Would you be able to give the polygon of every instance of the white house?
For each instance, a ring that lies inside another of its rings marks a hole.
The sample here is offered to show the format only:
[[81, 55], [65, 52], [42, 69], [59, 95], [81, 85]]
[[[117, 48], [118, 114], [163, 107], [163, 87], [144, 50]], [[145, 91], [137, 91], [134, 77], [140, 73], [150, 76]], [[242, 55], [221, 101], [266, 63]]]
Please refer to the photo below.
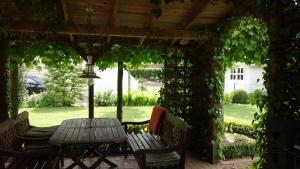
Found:
[[263, 81], [264, 83], [263, 76], [263, 69], [264, 68], [253, 65], [248, 65], [240, 63], [237, 63], [234, 67], [230, 69], [225, 72], [225, 78], [224, 93], [230, 93], [235, 90], [240, 89], [242, 89], [249, 93], [253, 92], [257, 89], [262, 89], [264, 88]]

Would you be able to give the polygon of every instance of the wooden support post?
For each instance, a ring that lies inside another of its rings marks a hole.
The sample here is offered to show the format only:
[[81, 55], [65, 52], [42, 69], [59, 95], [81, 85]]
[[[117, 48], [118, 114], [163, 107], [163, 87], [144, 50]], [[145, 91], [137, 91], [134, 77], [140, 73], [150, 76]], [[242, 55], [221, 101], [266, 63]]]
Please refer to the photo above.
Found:
[[16, 119], [18, 114], [19, 104], [19, 70], [18, 65], [13, 62], [10, 62], [10, 64], [13, 64], [11, 68], [10, 69], [10, 100], [11, 104], [10, 109], [10, 114], [11, 118], [12, 118]]
[[89, 118], [94, 118], [94, 86], [93, 82], [89, 82], [89, 88], [88, 86], [89, 94]]
[[122, 99], [123, 93], [123, 87], [122, 89], [123, 83], [123, 63], [122, 61], [118, 61], [118, 72], [117, 89], [117, 117], [121, 122], [122, 120], [122, 114], [123, 112], [122, 113], [123, 97]]
[[4, 121], [9, 118], [8, 112], [8, 108], [7, 91], [7, 57], [5, 54], [6, 43], [2, 42], [0, 42], [0, 77], [1, 81], [0, 86], [0, 122]]

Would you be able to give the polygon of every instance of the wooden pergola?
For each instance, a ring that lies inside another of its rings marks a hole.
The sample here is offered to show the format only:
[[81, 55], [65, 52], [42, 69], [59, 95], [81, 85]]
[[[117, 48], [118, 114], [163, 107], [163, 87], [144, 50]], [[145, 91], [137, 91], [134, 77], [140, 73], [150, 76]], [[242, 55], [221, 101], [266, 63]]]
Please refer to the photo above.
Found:
[[[156, 43], [163, 43], [171, 46], [178, 44], [186, 45], [190, 42], [201, 40], [200, 31], [202, 29], [220, 22], [230, 16], [235, 7], [231, 4], [220, 1], [201, 0], [185, 1], [184, 3], [176, 2], [166, 4], [165, 1], [161, 1], [157, 4], [153, 4], [146, 0], [71, 0], [60, 0], [58, 8], [60, 8], [59, 14], [61, 19], [62, 28], [57, 30], [56, 32], [60, 38], [72, 42], [81, 42], [88, 39], [87, 37], [92, 37], [94, 42], [101, 43], [115, 43], [140, 45]], [[38, 19], [32, 20], [22, 19], [28, 17], [25, 12], [21, 12], [14, 0], [1, 1], [2, 10], [6, 11], [2, 8], [10, 8], [14, 13], [6, 27], [10, 34], [8, 38], [16, 38], [26, 34], [37, 32], [46, 32], [51, 33], [47, 29], [50, 25], [47, 20]], [[158, 9], [162, 11], [161, 16], [155, 17], [152, 11]], [[86, 11], [89, 7], [93, 10], [90, 14], [91, 20], [90, 25], [88, 25], [88, 17], [89, 13]]]
[[[53, 20], [46, 17], [29, 17], [35, 6], [20, 5], [20, 2], [16, 0], [2, 0], [0, 3], [0, 25], [4, 31], [0, 32], [0, 36], [1, 40], [27, 40], [38, 41], [42, 39], [50, 41], [62, 41], [67, 43], [71, 48], [75, 49], [82, 58], [86, 61], [88, 55], [93, 55], [94, 62], [105, 52], [105, 48], [112, 44], [119, 44], [143, 46], [144, 45], [154, 45], [169, 48], [175, 48], [194, 49], [190, 56], [192, 64], [191, 72], [184, 74], [191, 79], [191, 108], [192, 117], [188, 117], [192, 123], [192, 133], [195, 137], [191, 138], [194, 142], [203, 139], [209, 148], [202, 152], [210, 155], [207, 160], [215, 162], [217, 158], [216, 150], [218, 146], [214, 143], [216, 136], [216, 128], [215, 117], [209, 115], [207, 105], [203, 105], [202, 101], [211, 105], [218, 104], [213, 98], [215, 91], [207, 86], [203, 86], [205, 83], [204, 73], [213, 76], [218, 70], [218, 65], [213, 58], [215, 54], [213, 49], [216, 45], [215, 41], [219, 34], [216, 33], [216, 29], [221, 24], [225, 23], [232, 16], [237, 16], [248, 15], [247, 10], [251, 1], [242, 0], [235, 4], [227, 2], [226, 0], [186, 0], [182, 3], [175, 1], [167, 4], [165, 0], [155, 1], [143, 0], [52, 0], [46, 2], [53, 2], [53, 5], [43, 11], [45, 16], [50, 15], [56, 16]], [[287, 19], [281, 15], [277, 15], [282, 9], [276, 5], [274, 0], [274, 6], [269, 6], [267, 13], [264, 18], [268, 28], [268, 34], [270, 38], [270, 49], [281, 49], [281, 42], [282, 38], [292, 38], [288, 36], [279, 35], [282, 28], [290, 27], [295, 29], [299, 29], [296, 24], [298, 22], [292, 18]], [[270, 50], [270, 61], [269, 65], [271, 72], [270, 78], [268, 79], [271, 84], [268, 88], [269, 93], [276, 93], [277, 87], [281, 87], [276, 78], [284, 72], [278, 71], [278, 59], [283, 55], [289, 55], [285, 49], [279, 52], [275, 50]], [[102, 49], [95, 53], [86, 53], [80, 49], [79, 43], [97, 43], [104, 44]], [[0, 83], [0, 107], [7, 107], [6, 84]], [[6, 68], [7, 60], [0, 56], [0, 75], [1, 79], [6, 79]], [[270, 112], [271, 116], [281, 113], [276, 110], [276, 102], [271, 104]], [[196, 135], [200, 128], [205, 129], [205, 133]], [[5, 114], [6, 109], [0, 109], [0, 114]], [[0, 45], [0, 53], [5, 47]], [[204, 124], [194, 123], [198, 121]], [[293, 16], [287, 13], [286, 15]], [[287, 53], [280, 53], [282, 51]]]

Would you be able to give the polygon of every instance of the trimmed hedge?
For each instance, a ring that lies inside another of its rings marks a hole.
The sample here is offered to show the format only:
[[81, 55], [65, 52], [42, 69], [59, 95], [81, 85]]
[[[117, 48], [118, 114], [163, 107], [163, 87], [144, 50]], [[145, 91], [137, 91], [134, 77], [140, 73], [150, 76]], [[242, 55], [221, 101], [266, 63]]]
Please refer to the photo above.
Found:
[[250, 125], [240, 124], [233, 122], [224, 122], [224, 124], [225, 132], [232, 133], [236, 133], [248, 136], [249, 137], [255, 139], [255, 134], [252, 126]]
[[243, 104], [248, 104], [249, 102], [249, 97], [246, 91], [239, 89], [240, 90], [236, 90], [232, 92], [232, 103]]
[[152, 81], [156, 81], [160, 79], [160, 75], [162, 74], [162, 70], [160, 69], [141, 69], [139, 70], [130, 70], [130, 74], [134, 77], [138, 79], [146, 79]]
[[245, 143], [241, 143], [231, 144], [227, 144], [223, 145], [223, 154], [225, 159], [230, 159], [243, 157], [248, 156], [253, 156], [257, 154], [255, 143], [249, 142]]

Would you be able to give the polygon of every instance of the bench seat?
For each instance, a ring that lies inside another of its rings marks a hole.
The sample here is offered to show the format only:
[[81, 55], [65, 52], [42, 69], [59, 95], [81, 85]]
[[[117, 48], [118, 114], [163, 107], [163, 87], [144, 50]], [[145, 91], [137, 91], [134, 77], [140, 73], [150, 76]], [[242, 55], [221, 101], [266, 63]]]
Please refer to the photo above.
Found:
[[[128, 142], [140, 168], [142, 169], [147, 168], [174, 168], [183, 169], [185, 160], [185, 152], [186, 148], [188, 131], [190, 127], [182, 120], [168, 113], [166, 113], [165, 117], [162, 122], [162, 126], [159, 135], [155, 135], [149, 132], [145, 133], [128, 133]], [[125, 122], [124, 124], [129, 124], [129, 122], [127, 123]], [[127, 128], [127, 126], [124, 127]]]

